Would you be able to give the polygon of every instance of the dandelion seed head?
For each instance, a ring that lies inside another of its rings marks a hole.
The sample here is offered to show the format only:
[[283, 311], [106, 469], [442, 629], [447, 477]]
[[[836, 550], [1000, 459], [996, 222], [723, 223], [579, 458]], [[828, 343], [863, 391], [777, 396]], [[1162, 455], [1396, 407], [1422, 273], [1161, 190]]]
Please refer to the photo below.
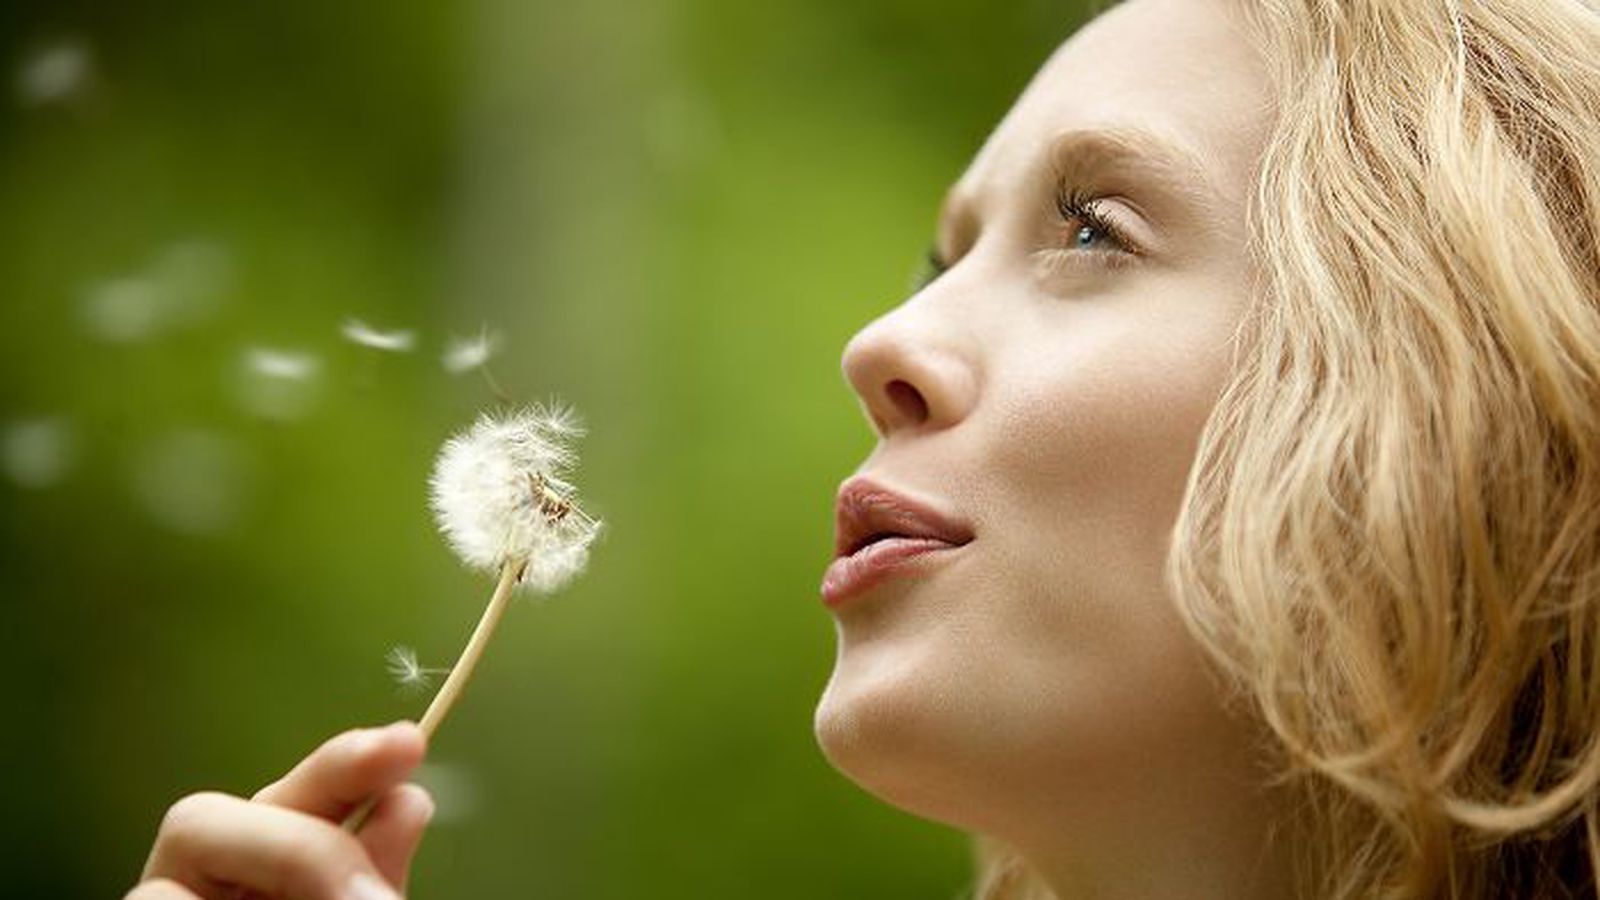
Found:
[[589, 546], [600, 531], [600, 524], [576, 508], [576, 490], [566, 477], [578, 461], [570, 443], [582, 430], [574, 413], [552, 404], [531, 406], [502, 417], [484, 414], [472, 427], [448, 440], [439, 454], [431, 480], [431, 503], [441, 531], [464, 563], [495, 572], [508, 562], [526, 561], [521, 585], [542, 593], [558, 590], [586, 567]]
[[486, 330], [473, 338], [451, 338], [441, 359], [442, 366], [451, 374], [459, 374], [482, 366], [492, 357], [498, 345], [498, 336]]
[[341, 333], [353, 343], [373, 349], [389, 352], [409, 352], [415, 345], [415, 333], [408, 330], [380, 331], [361, 320], [352, 318], [346, 321], [341, 328]]

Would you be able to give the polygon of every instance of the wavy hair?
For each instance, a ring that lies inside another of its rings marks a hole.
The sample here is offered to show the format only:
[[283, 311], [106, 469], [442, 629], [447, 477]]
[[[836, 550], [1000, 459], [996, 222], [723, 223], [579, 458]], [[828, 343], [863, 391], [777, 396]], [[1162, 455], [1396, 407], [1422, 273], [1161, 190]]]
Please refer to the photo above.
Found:
[[[1303, 797], [1312, 837], [1294, 848], [1308, 899], [1600, 897], [1600, 417], [1600, 11], [1593, 0], [1255, 0], [1239, 6], [1266, 56], [1280, 107], [1251, 202], [1251, 243], [1263, 280], [1237, 337], [1233, 371], [1203, 432], [1173, 539], [1168, 575], [1180, 611], [1236, 699], [1269, 728], [1283, 781]], [[1011, 850], [979, 837], [976, 896], [990, 900], [1052, 897]]]

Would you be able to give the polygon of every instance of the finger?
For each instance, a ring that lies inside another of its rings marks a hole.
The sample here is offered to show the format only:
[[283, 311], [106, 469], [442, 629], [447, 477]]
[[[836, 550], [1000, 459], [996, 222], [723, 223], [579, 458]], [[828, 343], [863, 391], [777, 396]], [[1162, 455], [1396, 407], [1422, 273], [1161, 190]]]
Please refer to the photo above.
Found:
[[402, 720], [384, 728], [350, 730], [335, 736], [322, 744], [282, 778], [257, 792], [252, 799], [264, 803], [296, 810], [330, 820], [340, 820], [369, 796], [382, 792], [402, 781], [422, 761], [426, 742], [417, 724]]
[[135, 887], [125, 896], [124, 900], [201, 900], [201, 896], [169, 879], [161, 878], [143, 882]]
[[144, 877], [169, 878], [195, 891], [225, 883], [273, 897], [292, 897], [298, 900], [400, 900], [375, 869], [359, 841], [328, 821], [299, 812], [218, 793], [199, 793], [180, 799], [167, 812]]
[[402, 892], [406, 892], [410, 865], [425, 829], [434, 812], [434, 803], [428, 792], [418, 785], [407, 783], [392, 789], [386, 793], [375, 808], [373, 814], [358, 836], [378, 872]]

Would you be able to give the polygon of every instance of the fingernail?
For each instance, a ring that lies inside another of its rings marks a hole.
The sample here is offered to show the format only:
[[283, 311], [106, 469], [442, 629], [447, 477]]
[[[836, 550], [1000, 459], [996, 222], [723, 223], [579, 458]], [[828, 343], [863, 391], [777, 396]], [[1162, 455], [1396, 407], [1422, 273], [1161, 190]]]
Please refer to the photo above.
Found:
[[343, 893], [344, 900], [401, 900], [399, 895], [377, 878], [366, 872], [356, 872], [349, 880]]

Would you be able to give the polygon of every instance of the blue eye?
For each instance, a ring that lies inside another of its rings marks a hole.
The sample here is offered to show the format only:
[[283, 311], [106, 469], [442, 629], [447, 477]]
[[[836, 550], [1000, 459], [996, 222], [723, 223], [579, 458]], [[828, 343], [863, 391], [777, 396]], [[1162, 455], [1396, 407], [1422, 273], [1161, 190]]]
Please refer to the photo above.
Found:
[[1114, 249], [1108, 252], [1133, 252], [1133, 245], [1116, 225], [1097, 210], [1095, 198], [1085, 193], [1063, 186], [1057, 193], [1055, 200], [1056, 209], [1065, 225], [1076, 223], [1079, 227], [1071, 233], [1070, 246], [1079, 249], [1094, 249], [1097, 237], [1110, 243]]
[[[1133, 262], [1140, 254], [1139, 246], [1113, 221], [1098, 209], [1099, 198], [1063, 183], [1058, 186], [1054, 199], [1054, 208], [1063, 233], [1038, 254], [1047, 261], [1051, 268], [1088, 265], [1121, 266]], [[948, 270], [950, 264], [943, 259], [936, 246], [929, 248], [913, 280], [912, 293], [920, 292]]]

